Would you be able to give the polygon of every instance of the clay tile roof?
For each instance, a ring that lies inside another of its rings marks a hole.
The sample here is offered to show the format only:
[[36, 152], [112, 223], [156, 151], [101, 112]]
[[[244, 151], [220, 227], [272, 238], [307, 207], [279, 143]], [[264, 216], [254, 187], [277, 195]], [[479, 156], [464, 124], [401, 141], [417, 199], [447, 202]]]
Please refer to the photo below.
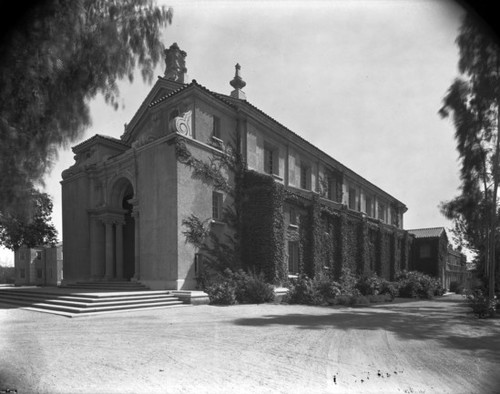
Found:
[[416, 229], [406, 230], [410, 233], [414, 235], [416, 239], [425, 238], [439, 238], [444, 231], [445, 233], [445, 228], [443, 227], [435, 227], [433, 228], [426, 228]]

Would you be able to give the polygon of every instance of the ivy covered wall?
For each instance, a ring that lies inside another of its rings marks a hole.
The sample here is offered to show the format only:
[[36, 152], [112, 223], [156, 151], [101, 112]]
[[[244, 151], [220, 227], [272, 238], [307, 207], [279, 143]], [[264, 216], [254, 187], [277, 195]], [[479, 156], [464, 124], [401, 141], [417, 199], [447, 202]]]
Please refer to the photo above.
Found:
[[245, 171], [243, 176], [242, 199], [242, 211], [241, 218], [242, 222], [241, 253], [242, 264], [244, 268], [264, 273], [268, 281], [275, 283], [284, 282], [288, 274], [284, 256], [285, 242], [284, 215], [283, 216], [284, 187], [269, 176], [252, 171]]

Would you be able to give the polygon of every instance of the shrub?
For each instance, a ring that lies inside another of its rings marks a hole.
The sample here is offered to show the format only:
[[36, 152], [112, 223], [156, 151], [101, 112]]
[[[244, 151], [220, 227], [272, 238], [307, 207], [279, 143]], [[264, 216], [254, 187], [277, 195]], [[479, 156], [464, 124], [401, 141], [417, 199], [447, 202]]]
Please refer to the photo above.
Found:
[[461, 282], [455, 281], [451, 281], [449, 291], [457, 294], [461, 294], [464, 292], [465, 288], [465, 287]]
[[380, 290], [383, 279], [374, 274], [368, 276], [364, 276], [359, 279], [356, 284], [356, 289], [358, 289], [361, 294], [367, 296], [372, 295], [376, 295], [380, 293]]
[[290, 288], [288, 293], [286, 297], [285, 296], [285, 301], [291, 304], [299, 304], [314, 305], [319, 303], [313, 280], [309, 278], [306, 275], [302, 274], [297, 278], [290, 281]]
[[433, 278], [427, 275], [417, 271], [404, 271], [398, 274], [397, 278], [399, 290], [399, 294], [401, 297], [412, 298], [425, 298], [429, 299], [441, 291], [438, 288], [438, 282]]
[[254, 303], [258, 304], [273, 301], [275, 296], [274, 287], [266, 282], [263, 274], [249, 273], [240, 270], [235, 273], [232, 276], [235, 286], [235, 293], [237, 302], [249, 304]]
[[232, 305], [236, 303], [236, 297], [234, 284], [229, 281], [224, 281], [215, 283], [206, 288], [205, 290], [209, 297], [210, 304], [217, 305]]
[[370, 295], [366, 297], [369, 299], [370, 303], [381, 303], [394, 300], [393, 299], [393, 297], [391, 295], [387, 294], [380, 294], [376, 295]]
[[351, 306], [354, 304], [355, 298], [355, 297], [347, 295], [341, 295], [343, 294], [339, 295], [333, 299], [333, 304], [336, 305], [342, 305]]
[[313, 281], [314, 298], [317, 303], [323, 304], [327, 303], [332, 305], [334, 298], [341, 294], [341, 285], [337, 282], [333, 280], [329, 277], [325, 275], [319, 275], [319, 277]]
[[468, 303], [471, 307], [473, 313], [479, 318], [493, 317], [497, 304], [496, 296], [494, 300], [490, 300], [487, 294], [483, 290], [479, 289], [471, 290], [466, 292], [465, 296]]
[[352, 299], [352, 305], [369, 305], [370, 303], [370, 301], [368, 297], [361, 295], [357, 295], [359, 296], [353, 296]]
[[385, 295], [389, 296], [391, 301], [396, 297], [399, 296], [399, 283], [397, 282], [392, 282], [385, 280], [383, 280], [381, 284], [380, 290], [379, 290], [381, 295]]

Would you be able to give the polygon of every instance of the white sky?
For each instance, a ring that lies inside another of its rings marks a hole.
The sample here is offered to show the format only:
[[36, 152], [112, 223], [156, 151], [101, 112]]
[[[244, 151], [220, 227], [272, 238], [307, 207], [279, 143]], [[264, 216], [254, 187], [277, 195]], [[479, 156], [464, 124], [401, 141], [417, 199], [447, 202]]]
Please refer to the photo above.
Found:
[[[404, 218], [405, 229], [442, 226], [449, 228], [452, 224], [440, 214], [438, 204], [455, 196], [459, 185], [457, 153], [455, 149], [454, 130], [450, 120], [442, 120], [437, 113], [447, 89], [457, 75], [458, 49], [455, 43], [463, 9], [453, 1], [427, 0], [236, 1], [185, 1], [160, 1], [174, 8], [173, 23], [165, 31], [164, 46], [168, 47], [175, 41], [187, 54], [188, 80], [195, 79], [210, 90], [227, 94], [232, 90], [229, 81], [234, 77], [234, 64], [240, 63], [248, 101], [365, 178], [406, 204], [409, 209]], [[98, 133], [120, 138], [125, 123], [129, 121], [151, 88], [138, 76], [133, 84], [123, 83], [121, 89], [121, 108], [116, 112], [99, 97], [91, 102], [93, 125], [81, 140]], [[53, 221], [62, 237], [60, 173], [74, 162], [71, 150], [61, 150], [59, 161], [46, 180], [46, 190], [54, 199]], [[0, 262], [12, 262], [13, 252], [0, 249]], [[163, 62], [156, 73], [163, 76]]]

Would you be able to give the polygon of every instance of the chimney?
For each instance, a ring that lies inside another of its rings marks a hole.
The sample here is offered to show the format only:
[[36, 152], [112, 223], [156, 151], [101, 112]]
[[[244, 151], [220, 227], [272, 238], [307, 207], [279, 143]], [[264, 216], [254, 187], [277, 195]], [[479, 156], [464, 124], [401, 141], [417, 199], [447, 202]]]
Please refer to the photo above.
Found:
[[235, 66], [235, 74], [234, 79], [230, 81], [230, 85], [235, 89], [230, 94], [230, 96], [239, 99], [246, 100], [246, 95], [241, 89], [246, 86], [246, 82], [243, 81], [240, 74], [241, 67], [238, 63]]
[[166, 66], [164, 77], [167, 79], [182, 83], [185, 83], [187, 69], [185, 64], [186, 52], [181, 50], [178, 46], [177, 43], [173, 43], [170, 47], [164, 51]]

